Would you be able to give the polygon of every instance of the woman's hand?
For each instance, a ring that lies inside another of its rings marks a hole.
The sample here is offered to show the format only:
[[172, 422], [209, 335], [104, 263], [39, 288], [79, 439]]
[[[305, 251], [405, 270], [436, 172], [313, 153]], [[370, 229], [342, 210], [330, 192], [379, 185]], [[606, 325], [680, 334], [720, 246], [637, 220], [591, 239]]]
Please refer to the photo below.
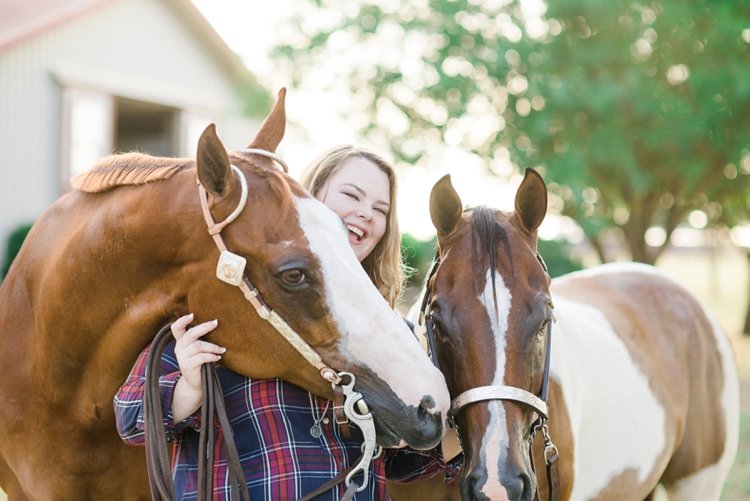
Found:
[[212, 331], [218, 326], [218, 320], [214, 320], [189, 327], [194, 317], [193, 313], [181, 317], [172, 324], [171, 329], [176, 342], [174, 351], [180, 370], [182, 374], [175, 387], [172, 405], [173, 422], [178, 423], [191, 415], [201, 406], [202, 396], [202, 379], [201, 368], [203, 364], [219, 361], [226, 349], [215, 344], [201, 340], [203, 336]]

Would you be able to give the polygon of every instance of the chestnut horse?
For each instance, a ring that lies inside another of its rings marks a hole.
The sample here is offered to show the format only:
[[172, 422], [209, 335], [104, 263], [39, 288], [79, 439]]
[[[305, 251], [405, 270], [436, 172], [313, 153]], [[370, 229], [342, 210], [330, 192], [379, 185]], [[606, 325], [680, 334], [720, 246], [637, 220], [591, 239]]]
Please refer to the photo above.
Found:
[[[38, 218], [0, 289], [0, 368], [0, 485], [11, 499], [147, 499], [149, 495], [144, 449], [125, 446], [116, 433], [112, 399], [136, 359], [161, 326], [191, 311], [199, 322], [219, 318], [221, 323], [209, 339], [228, 348], [222, 363], [241, 374], [257, 378], [281, 377], [323, 397], [332, 397], [331, 384], [267, 322], [259, 317], [239, 289], [216, 278], [218, 249], [208, 233], [196, 181], [206, 189], [210, 216], [221, 222], [234, 212], [237, 217], [221, 233], [228, 250], [247, 259], [247, 272], [268, 306], [289, 324], [326, 364], [337, 371], [350, 371], [374, 415], [379, 444], [390, 447], [403, 440], [419, 448], [432, 448], [440, 441], [449, 398], [444, 378], [420, 349], [402, 319], [390, 309], [355, 258], [340, 219], [276, 166], [271, 158], [284, 133], [285, 123], [284, 90], [250, 146], [254, 151], [227, 152], [210, 125], [201, 137], [195, 159], [155, 158], [133, 153], [107, 158], [73, 184], [79, 188], [63, 196]], [[248, 187], [244, 210], [242, 206], [242, 183]]]
[[[535, 407], [548, 412], [550, 436], [559, 453], [559, 499], [634, 500], [652, 499], [657, 485], [661, 484], [671, 500], [717, 500], [738, 448], [740, 387], [730, 341], [713, 318], [686, 290], [645, 264], [610, 264], [550, 280], [536, 247], [537, 231], [547, 211], [547, 190], [540, 175], [528, 168], [515, 197], [515, 210], [511, 213], [480, 207], [465, 212], [448, 176], [434, 186], [429, 207], [438, 238], [437, 264], [427, 285], [426, 318], [433, 324], [434, 356], [443, 372], [454, 401], [451, 412], [464, 453], [459, 481], [447, 486], [440, 475], [421, 483], [389, 486], [394, 499], [531, 500], [539, 489], [540, 499], [547, 499], [548, 491], [541, 435], [533, 439], [532, 424], [537, 418]], [[551, 353], [547, 406], [534, 399], [543, 396], [545, 358]], [[534, 447], [535, 474], [528, 449]], [[477, 400], [470, 396], [484, 392]]]

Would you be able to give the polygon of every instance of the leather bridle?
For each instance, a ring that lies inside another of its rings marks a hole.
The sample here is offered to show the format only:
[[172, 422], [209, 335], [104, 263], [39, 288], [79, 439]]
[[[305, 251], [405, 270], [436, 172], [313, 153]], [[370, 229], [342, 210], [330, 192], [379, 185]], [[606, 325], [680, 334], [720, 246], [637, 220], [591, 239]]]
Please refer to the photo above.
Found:
[[[256, 311], [259, 316], [268, 322], [312, 365], [319, 371], [322, 378], [333, 384], [339, 384], [341, 379], [334, 370], [326, 365], [312, 347], [279, 315], [264, 302], [259, 291], [252, 283], [244, 272], [246, 262], [245, 258], [229, 251], [221, 235], [221, 230], [237, 218], [244, 208], [247, 200], [248, 189], [245, 177], [239, 169], [232, 164], [231, 169], [241, 185], [241, 197], [237, 207], [220, 223], [215, 222], [208, 206], [208, 195], [204, 187], [198, 181], [198, 189], [204, 218], [208, 226], [208, 232], [212, 237], [220, 253], [216, 271], [217, 278], [231, 285], [237, 286]], [[286, 173], [286, 164], [274, 153], [260, 149], [247, 149], [242, 152], [262, 155], [281, 163]]]
[[[238, 205], [223, 221], [216, 223], [210, 211], [207, 192], [198, 180], [198, 190], [203, 214], [208, 230], [220, 252], [216, 273], [217, 278], [240, 289], [260, 317], [267, 321], [313, 366], [318, 370], [321, 377], [333, 386], [335, 398], [334, 409], [338, 424], [342, 427], [352, 421], [363, 433], [362, 455], [348, 468], [342, 471], [334, 478], [301, 499], [311, 499], [343, 482], [347, 487], [341, 501], [346, 501], [367, 487], [370, 462], [381, 454], [382, 448], [375, 443], [376, 435], [373, 417], [361, 393], [354, 390], [355, 376], [348, 372], [337, 372], [323, 362], [319, 354], [279, 315], [264, 302], [259, 291], [245, 274], [246, 259], [229, 251], [220, 232], [243, 212], [248, 196], [248, 188], [245, 176], [236, 166], [231, 165], [231, 171], [240, 183], [241, 193]], [[213, 423], [215, 414], [224, 432], [223, 446], [226, 454], [233, 498], [249, 500], [246, 483], [224, 406], [223, 396], [213, 364], [203, 364], [202, 369], [203, 399], [201, 409], [201, 427], [199, 441], [198, 500], [212, 499], [213, 483], [212, 478], [214, 445]], [[174, 490], [171, 478], [169, 457], [166, 447], [167, 438], [163, 423], [158, 380], [159, 376], [159, 363], [164, 349], [171, 338], [170, 324], [162, 328], [154, 340], [147, 361], [144, 407], [146, 435], [147, 462], [152, 499], [174, 499]], [[288, 172], [287, 164], [275, 153], [261, 149], [242, 149], [242, 153], [264, 156], [271, 159]], [[362, 472], [361, 484], [356, 483], [352, 477]], [[342, 385], [343, 378], [348, 380]]]
[[[457, 435], [460, 440], [455, 417], [468, 406], [481, 402], [497, 400], [517, 402], [534, 410], [538, 418], [532, 423], [529, 435], [529, 455], [533, 472], [535, 471], [533, 458], [532, 445], [536, 432], [541, 430], [544, 442], [544, 453], [547, 475], [550, 501], [556, 501], [559, 496], [559, 475], [557, 469], [558, 452], [556, 446], [552, 443], [547, 425], [548, 415], [549, 374], [550, 370], [552, 329], [553, 318], [546, 321], [546, 342], [543, 378], [539, 392], [535, 394], [520, 388], [503, 385], [489, 385], [468, 389], [452, 399], [448, 417], [448, 425], [457, 430]], [[424, 333], [427, 339], [429, 354], [435, 366], [440, 370], [440, 365], [437, 356], [435, 333], [435, 324], [432, 318], [432, 288], [434, 277], [439, 268], [441, 261], [439, 251], [428, 276], [426, 290], [420, 307], [419, 324], [424, 327]], [[536, 257], [546, 274], [547, 268], [540, 254], [536, 252]], [[535, 499], [539, 498], [536, 492]]]

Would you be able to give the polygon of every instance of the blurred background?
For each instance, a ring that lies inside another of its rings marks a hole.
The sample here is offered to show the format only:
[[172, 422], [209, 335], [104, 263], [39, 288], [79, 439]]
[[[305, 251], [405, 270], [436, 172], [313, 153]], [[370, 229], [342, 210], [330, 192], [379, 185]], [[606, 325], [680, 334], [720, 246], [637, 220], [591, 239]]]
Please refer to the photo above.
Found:
[[279, 0], [275, 2], [234, 2], [225, 0], [0, 0], [0, 238], [3, 275], [33, 221], [51, 202], [69, 189], [69, 179], [112, 151], [140, 150], [157, 155], [193, 156], [200, 131], [212, 121], [228, 149], [244, 148], [270, 107], [280, 86], [288, 87], [289, 131], [279, 150], [296, 176], [322, 150], [348, 141], [377, 150], [395, 163], [400, 181], [399, 216], [404, 232], [404, 253], [414, 271], [402, 305], [408, 307], [435, 252], [427, 204], [432, 183], [448, 172], [467, 206], [482, 204], [509, 210], [524, 167], [540, 170], [550, 190], [550, 211], [541, 230], [541, 250], [554, 275], [604, 262], [632, 260], [655, 264], [695, 293], [719, 318], [731, 336], [739, 360], [743, 394], [741, 450], [722, 499], [750, 499], [750, 61], [750, 3], [737, 0], [554, 0], [379, 0]]

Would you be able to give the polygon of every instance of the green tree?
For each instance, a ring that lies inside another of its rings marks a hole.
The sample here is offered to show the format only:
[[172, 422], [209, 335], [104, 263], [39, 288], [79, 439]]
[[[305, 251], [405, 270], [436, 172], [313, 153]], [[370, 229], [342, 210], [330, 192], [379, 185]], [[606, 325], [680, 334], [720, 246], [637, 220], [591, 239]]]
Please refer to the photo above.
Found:
[[[556, 191], [564, 201], [564, 212], [580, 223], [604, 260], [601, 228], [618, 228], [633, 259], [653, 264], [668, 243], [670, 235], [691, 210], [702, 209], [715, 221], [720, 218], [724, 201], [737, 197], [749, 177], [736, 166], [746, 163], [750, 134], [750, 38], [748, 5], [740, 2], [679, 1], [645, 2], [602, 2], [571, 0], [550, 2], [549, 25], [558, 34], [539, 43], [525, 43], [519, 50], [520, 65], [529, 85], [522, 98], [531, 100], [522, 108], [515, 126], [531, 139], [515, 149], [521, 160], [549, 167], [549, 176], [559, 184]], [[644, 235], [653, 226], [664, 228], [664, 244], [648, 247]], [[534, 99], [545, 102], [535, 108]]]
[[407, 271], [407, 285], [410, 287], [421, 287], [430, 268], [435, 257], [436, 249], [436, 237], [433, 237], [429, 240], [422, 240], [417, 238], [410, 234], [406, 233], [402, 235], [401, 244], [401, 250], [403, 258]]
[[14, 259], [21, 247], [27, 235], [31, 228], [32, 223], [20, 225], [13, 229], [9, 236], [6, 244], [4, 261], [0, 270], [0, 280], [2, 280], [7, 274]]
[[[722, 211], [721, 222], [725, 223], [728, 227], [737, 230], [742, 230], [742, 235], [738, 232], [736, 245], [745, 252], [747, 267], [748, 281], [746, 289], [746, 305], [742, 331], [743, 335], [750, 336], [750, 212], [749, 208], [750, 202], [750, 183], [744, 183], [737, 192], [738, 195], [727, 199]], [[750, 157], [745, 158], [744, 170], [750, 170]]]
[[[550, 186], [552, 207], [578, 222], [602, 261], [611, 259], [605, 244], [615, 236], [634, 260], [653, 263], [669, 243], [669, 237], [691, 210], [703, 209], [713, 221], [719, 221], [725, 201], [742, 197], [738, 187], [748, 184], [748, 147], [750, 140], [750, 3], [735, 1], [554, 0], [546, 11], [533, 2], [432, 0], [424, 2], [353, 2], [318, 0], [307, 7], [326, 10], [322, 25], [313, 25], [309, 10], [292, 22], [289, 43], [277, 48], [278, 61], [286, 61], [302, 86], [327, 71], [329, 82], [349, 82], [353, 123], [366, 133], [388, 137], [398, 158], [413, 162], [448, 145], [465, 149], [485, 159], [488, 170], [508, 176], [517, 165], [541, 167]], [[646, 243], [646, 232], [653, 227], [663, 228], [663, 243], [652, 247]]]

